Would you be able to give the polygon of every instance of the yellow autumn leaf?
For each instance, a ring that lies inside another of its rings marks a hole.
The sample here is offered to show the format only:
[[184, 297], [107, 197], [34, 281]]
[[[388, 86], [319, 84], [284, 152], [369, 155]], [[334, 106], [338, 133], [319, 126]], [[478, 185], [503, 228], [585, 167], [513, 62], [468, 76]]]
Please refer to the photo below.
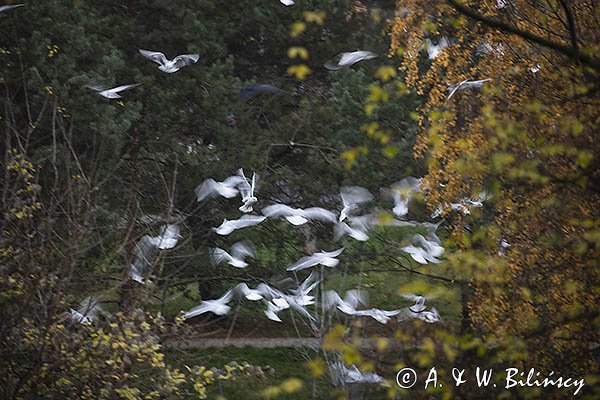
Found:
[[288, 67], [287, 71], [288, 75], [294, 76], [296, 79], [301, 80], [305, 79], [311, 72], [310, 68], [307, 65], [303, 64], [299, 64], [297, 65], [293, 65], [289, 67]]
[[298, 57], [304, 60], [308, 60], [309, 54], [305, 47], [298, 47], [294, 46], [289, 48], [287, 53], [289, 58], [293, 59]]

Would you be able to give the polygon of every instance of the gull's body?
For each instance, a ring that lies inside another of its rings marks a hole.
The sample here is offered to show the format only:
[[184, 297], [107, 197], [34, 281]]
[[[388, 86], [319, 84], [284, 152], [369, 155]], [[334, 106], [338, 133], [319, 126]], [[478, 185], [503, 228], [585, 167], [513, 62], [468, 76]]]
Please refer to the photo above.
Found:
[[296, 3], [292, 0], [280, 0], [280, 3], [286, 6], [290, 6], [295, 4]]
[[230, 311], [231, 307], [227, 305], [234, 297], [234, 292], [230, 288], [224, 295], [217, 299], [213, 300], [203, 300], [201, 304], [189, 310], [182, 318], [188, 319], [193, 317], [204, 313], [211, 312], [217, 315], [226, 315]]
[[447, 100], [449, 100], [456, 92], [460, 90], [471, 89], [478, 89], [482, 87], [484, 83], [490, 81], [490, 79], [486, 79], [473, 81], [469, 79], [466, 79], [456, 84], [448, 86], [447, 91], [451, 92], [448, 96]]
[[367, 310], [359, 310], [354, 313], [354, 315], [359, 316], [368, 316], [374, 319], [379, 323], [386, 324], [390, 320], [392, 316], [398, 315], [402, 310], [398, 309], [399, 310], [383, 310], [375, 308], [372, 308]]
[[500, 257], [504, 257], [507, 249], [512, 246], [511, 245], [511, 244], [507, 242], [504, 238], [502, 238], [499, 245], [499, 249], [498, 254]]
[[237, 187], [244, 182], [243, 178], [237, 175], [226, 178], [223, 182], [218, 182], [211, 178], [207, 179], [200, 185], [196, 187], [195, 192], [197, 196], [197, 201], [201, 201], [209, 197], [221, 196], [227, 198], [233, 198], [239, 193]]
[[426, 240], [422, 235], [418, 234], [413, 236], [411, 245], [401, 248], [401, 250], [411, 255], [412, 258], [417, 262], [421, 264], [426, 264], [429, 262], [438, 264], [440, 261], [437, 257], [441, 256], [444, 252], [444, 248], [434, 241]]
[[343, 247], [339, 249], [331, 252], [326, 252], [322, 251], [302, 258], [295, 263], [288, 266], [287, 271], [299, 271], [305, 269], [310, 268], [317, 265], [323, 265], [332, 268], [338, 265], [339, 261], [336, 257], [340, 255], [344, 251]]
[[240, 219], [236, 220], [230, 220], [224, 219], [223, 223], [219, 227], [213, 228], [213, 231], [220, 235], [228, 235], [235, 230], [251, 226], [257, 225], [266, 219], [266, 217], [250, 215], [243, 215]]
[[351, 315], [355, 315], [357, 311], [356, 308], [360, 305], [367, 305], [367, 293], [361, 290], [351, 290], [347, 291], [343, 300], [336, 291], [331, 290], [326, 292], [324, 301], [326, 309], [335, 307], [344, 314]]
[[338, 55], [336, 59], [339, 57], [339, 61], [334, 61], [335, 59], [326, 63], [324, 66], [326, 69], [333, 70], [338, 70], [342, 68], [351, 66], [363, 60], [367, 60], [372, 59], [377, 57], [376, 54], [369, 51], [355, 51], [353, 52], [345, 52]]
[[314, 271], [295, 289], [291, 289], [292, 296], [297, 304], [301, 306], [306, 306], [311, 305], [315, 303], [314, 296], [308, 294], [317, 287], [320, 283], [320, 281], [316, 279], [316, 275]]
[[342, 361], [339, 361], [330, 366], [332, 370], [335, 378], [333, 379], [337, 380], [339, 385], [365, 383], [374, 384], [382, 383], [384, 379], [380, 376], [374, 373], [369, 372], [365, 373], [361, 372], [355, 365], [350, 366], [350, 368], [347, 368]]
[[347, 235], [359, 241], [366, 241], [370, 238], [367, 233], [367, 228], [363, 225], [349, 225], [344, 222], [338, 222], [334, 227], [334, 240], [339, 241], [343, 237]]
[[231, 254], [220, 248], [211, 249], [210, 255], [214, 265], [218, 265], [225, 261], [230, 265], [236, 268], [245, 268], [249, 265], [244, 261], [245, 257], [255, 257], [252, 247], [252, 244], [248, 241], [241, 241], [232, 245], [231, 250]]
[[431, 60], [435, 59], [443, 49], [449, 46], [450, 44], [449, 40], [445, 37], [441, 37], [440, 41], [438, 44], [434, 44], [430, 39], [425, 39], [426, 49], [428, 54], [428, 58]]
[[425, 301], [429, 298], [421, 295], [407, 294], [403, 294], [402, 297], [408, 300], [414, 301], [416, 303], [415, 304], [407, 308], [411, 311], [415, 313], [419, 313], [424, 311], [427, 307], [425, 305]]
[[270, 218], [275, 217], [282, 217], [292, 224], [298, 226], [306, 223], [310, 220], [318, 220], [318, 221], [335, 223], [336, 217], [333, 212], [317, 207], [313, 207], [305, 209], [293, 208], [283, 204], [274, 204], [267, 207], [262, 210], [262, 214]]
[[257, 175], [253, 173], [251, 182], [249, 181], [244, 174], [243, 170], [241, 167], [238, 171], [238, 174], [242, 179], [238, 186], [238, 189], [242, 197], [243, 205], [239, 207], [239, 210], [245, 213], [253, 212], [253, 205], [258, 201], [254, 194], [256, 186], [257, 179]]
[[357, 186], [353, 186], [349, 187], [342, 187], [340, 190], [340, 195], [342, 202], [343, 207], [340, 213], [339, 222], [341, 222], [349, 216], [356, 213], [360, 208], [361, 205], [372, 200], [373, 200], [373, 196], [367, 189]]
[[408, 319], [419, 319], [427, 323], [433, 323], [441, 321], [441, 318], [437, 310], [434, 308], [428, 311], [414, 312], [409, 309], [411, 308], [407, 308], [402, 310], [402, 311], [398, 316], [398, 321], [400, 322], [404, 321]]
[[236, 285], [233, 290], [239, 295], [240, 295], [247, 299], [247, 300], [254, 301], [262, 300], [264, 298], [262, 293], [261, 290], [249, 288], [247, 284], [245, 283], [241, 283], [237, 285]]
[[422, 179], [411, 177], [406, 177], [391, 186], [389, 193], [394, 201], [394, 206], [392, 211], [396, 217], [401, 218], [405, 217], [408, 213], [408, 204], [413, 193], [422, 191], [419, 186]]
[[119, 95], [120, 92], [128, 90], [136, 87], [141, 84], [129, 84], [127, 85], [123, 85], [112, 88], [108, 88], [103, 86], [91, 85], [86, 86], [95, 91], [100, 95], [108, 99], [119, 99], [123, 97]]
[[162, 250], [174, 248], [182, 237], [180, 234], [180, 229], [178, 225], [174, 224], [170, 224], [161, 226], [161, 232], [159, 236], [155, 238], [157, 248]]
[[145, 235], [137, 241], [135, 248], [134, 255], [130, 268], [129, 275], [131, 279], [141, 284], [147, 283], [144, 278], [153, 262], [158, 250], [166, 250], [174, 248], [182, 237], [180, 233], [180, 229], [178, 225], [174, 224], [168, 224], [161, 226], [159, 235], [155, 237], [149, 235]]
[[70, 315], [73, 321], [86, 324], [91, 324], [96, 317], [97, 314], [103, 312], [102, 308], [99, 306], [97, 298], [88, 297], [82, 301], [78, 309], [70, 308]]
[[199, 54], [190, 54], [180, 55], [171, 60], [167, 59], [164, 53], [145, 50], [139, 48], [139, 51], [143, 56], [159, 65], [159, 70], [168, 73], [174, 73], [178, 71], [183, 67], [194, 64], [199, 60]]

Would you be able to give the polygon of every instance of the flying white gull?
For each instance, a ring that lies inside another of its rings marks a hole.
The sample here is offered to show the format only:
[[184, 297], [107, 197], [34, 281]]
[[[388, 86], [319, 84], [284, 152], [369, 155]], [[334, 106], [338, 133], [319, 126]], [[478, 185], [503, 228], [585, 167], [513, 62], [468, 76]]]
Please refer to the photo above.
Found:
[[[340, 54], [332, 60], [323, 65], [325, 68], [331, 70], [338, 70], [342, 68], [351, 66], [363, 60], [369, 60], [377, 57], [376, 54], [369, 51], [355, 51], [353, 52], [345, 52]], [[338, 59], [340, 61], [334, 61]]]
[[507, 249], [512, 246], [511, 245], [511, 244], [507, 242], [503, 237], [500, 242], [499, 247], [498, 255], [502, 257], [504, 257]]
[[87, 85], [87, 87], [97, 92], [99, 95], [109, 99], [119, 99], [123, 97], [119, 95], [120, 92], [134, 88], [140, 85], [139, 83], [137, 84], [131, 84], [118, 86], [113, 88], [109, 88], [104, 86], [96, 85]]
[[20, 3], [19, 4], [15, 4], [9, 5], [0, 6], [0, 13], [7, 13], [7, 12], [19, 7], [22, 7], [26, 4]]
[[421, 191], [420, 187], [421, 179], [409, 176], [392, 185], [390, 189], [386, 192], [391, 196], [394, 201], [394, 205], [392, 212], [399, 218], [405, 217], [408, 213], [408, 204], [413, 194]]
[[231, 250], [231, 254], [220, 248], [211, 249], [210, 253], [213, 264], [218, 265], [225, 261], [230, 265], [237, 268], [245, 268], [249, 265], [244, 261], [245, 257], [255, 257], [252, 247], [252, 244], [248, 241], [241, 241], [232, 245]]
[[280, 3], [286, 6], [290, 6], [295, 4], [296, 3], [292, 0], [280, 0]]
[[312, 255], [303, 257], [295, 263], [287, 267], [287, 271], [297, 271], [308, 268], [318, 265], [323, 265], [332, 268], [338, 265], [339, 261], [336, 257], [337, 257], [344, 251], [344, 247], [339, 249], [331, 252], [326, 252], [324, 251], [312, 254]]
[[253, 172], [251, 183], [247, 179], [242, 168], [238, 169], [238, 174], [243, 180], [238, 184], [238, 188], [242, 197], [243, 205], [239, 207], [239, 210], [245, 213], [252, 212], [253, 210], [253, 205], [258, 201], [254, 194], [256, 186], [257, 179], [257, 175]]
[[425, 301], [430, 298], [421, 295], [409, 294], [402, 294], [402, 297], [408, 300], [414, 301], [416, 303], [415, 304], [407, 308], [411, 311], [415, 313], [419, 313], [424, 311], [427, 307], [425, 305]]
[[235, 230], [251, 226], [258, 225], [267, 218], [262, 216], [248, 215], [243, 215], [240, 219], [236, 220], [230, 220], [224, 219], [222, 224], [219, 227], [213, 228], [213, 231], [220, 235], [228, 235]]
[[207, 179], [200, 185], [196, 187], [195, 192], [197, 196], [197, 201], [201, 201], [209, 197], [221, 196], [227, 198], [234, 198], [238, 193], [237, 187], [244, 182], [244, 178], [238, 175], [237, 175], [226, 178], [223, 182], [217, 182], [211, 178]]
[[366, 310], [359, 310], [354, 313], [355, 316], [368, 316], [374, 319], [380, 323], [385, 324], [389, 321], [391, 317], [399, 314], [403, 310], [397, 309], [399, 310], [383, 310], [375, 308], [373, 308]]
[[324, 304], [327, 309], [335, 307], [343, 313], [349, 315], [355, 315], [356, 309], [359, 305], [366, 305], [368, 301], [367, 293], [365, 291], [356, 289], [354, 290], [348, 290], [342, 300], [338, 293], [333, 290], [325, 291], [324, 300]]
[[402, 310], [402, 311], [398, 316], [398, 321], [400, 322], [404, 321], [408, 319], [419, 319], [425, 322], [429, 323], [433, 323], [441, 321], [441, 318], [438, 312], [435, 308], [431, 308], [431, 310], [417, 312], [411, 311], [410, 307]]
[[70, 308], [70, 315], [73, 321], [80, 323], [87, 324], [91, 324], [96, 317], [97, 313], [102, 313], [103, 311], [99, 304], [99, 299], [91, 297], [88, 297], [81, 302], [78, 309]]
[[153, 238], [156, 244], [157, 248], [162, 250], [174, 248], [182, 237], [180, 234], [180, 229], [178, 225], [174, 224], [162, 225], [159, 236], [155, 238]]
[[318, 220], [318, 221], [334, 223], [336, 222], [336, 217], [333, 212], [317, 207], [313, 207], [305, 209], [293, 208], [283, 204], [275, 204], [266, 207], [262, 210], [262, 214], [270, 218], [275, 217], [283, 217], [289, 222], [296, 226], [304, 224], [310, 220]]
[[141, 284], [145, 284], [144, 276], [146, 275], [148, 269], [152, 263], [158, 250], [164, 250], [174, 248], [182, 237], [180, 233], [179, 225], [171, 224], [161, 226], [159, 235], [155, 237], [147, 235], [145, 235], [136, 243], [133, 260], [129, 272], [131, 279]]
[[297, 304], [304, 306], [311, 305], [315, 303], [314, 296], [308, 294], [322, 282], [316, 279], [317, 276], [314, 271], [298, 286], [298, 288], [290, 290], [291, 293]]
[[357, 186], [352, 186], [348, 187], [340, 187], [340, 196], [342, 200], [343, 207], [340, 213], [339, 220], [341, 222], [349, 216], [356, 213], [360, 208], [361, 205], [372, 200], [373, 200], [373, 196], [367, 189]]
[[339, 222], [334, 225], [334, 240], [338, 241], [342, 238], [347, 235], [359, 241], [367, 241], [369, 238], [367, 233], [368, 227], [364, 224], [351, 224], [349, 225], [344, 222]]
[[364, 373], [359, 370], [354, 364], [348, 368], [344, 365], [343, 361], [338, 361], [329, 366], [332, 373], [333, 378], [336, 383], [341, 386], [345, 384], [355, 384], [360, 383], [377, 384], [383, 382], [385, 379], [375, 373], [370, 372]]
[[441, 256], [444, 252], [444, 248], [434, 241], [426, 240], [422, 235], [418, 234], [413, 236], [411, 245], [402, 247], [401, 250], [409, 254], [417, 262], [421, 264], [426, 264], [429, 262], [438, 264], [440, 261], [437, 257]]
[[233, 288], [234, 292], [239, 295], [245, 297], [247, 300], [254, 301], [262, 300], [264, 298], [261, 290], [257, 289], [250, 289], [246, 283], [240, 283]]
[[139, 51], [143, 56], [159, 65], [159, 70], [168, 73], [174, 73], [178, 71], [183, 67], [191, 65], [196, 63], [199, 59], [199, 54], [190, 54], [180, 55], [171, 60], [167, 59], [164, 53], [145, 50], [139, 48]]
[[448, 86], [447, 91], [450, 92], [447, 99], [448, 101], [457, 91], [461, 91], [467, 89], [478, 89], [482, 87], [484, 83], [490, 81], [490, 79], [477, 80], [475, 81], [468, 79], [462, 81], [457, 84], [455, 84]]
[[433, 43], [429, 38], [425, 39], [426, 48], [428, 55], [429, 59], [432, 60], [436, 58], [442, 50], [450, 45], [449, 41], [446, 37], [442, 37], [437, 45]]
[[233, 289], [229, 289], [224, 295], [217, 299], [211, 300], [204, 300], [197, 306], [191, 309], [185, 314], [184, 314], [183, 318], [188, 319], [193, 317], [207, 312], [211, 312], [217, 315], [226, 315], [230, 311], [231, 307], [227, 305], [233, 299], [234, 295]]

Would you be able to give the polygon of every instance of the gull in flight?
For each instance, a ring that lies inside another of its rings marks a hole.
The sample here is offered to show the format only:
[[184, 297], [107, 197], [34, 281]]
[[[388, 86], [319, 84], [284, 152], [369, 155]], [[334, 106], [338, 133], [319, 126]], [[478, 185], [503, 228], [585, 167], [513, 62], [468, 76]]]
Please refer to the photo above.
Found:
[[255, 257], [252, 247], [252, 244], [248, 241], [241, 241], [232, 245], [231, 250], [231, 254], [220, 248], [215, 248], [210, 251], [211, 258], [214, 265], [218, 265], [225, 261], [230, 265], [237, 268], [245, 268], [249, 265], [244, 260], [245, 257]]
[[412, 311], [410, 307], [402, 310], [398, 317], [398, 321], [400, 322], [404, 321], [408, 319], [419, 319], [425, 322], [429, 323], [433, 323], [441, 321], [441, 317], [436, 309], [432, 307], [431, 310], [425, 311], [416, 312]]
[[373, 308], [366, 310], [359, 310], [354, 313], [354, 315], [359, 316], [368, 316], [374, 319], [378, 322], [382, 324], [386, 324], [390, 320], [392, 316], [395, 316], [401, 313], [402, 309], [394, 310], [383, 310], [375, 308]]
[[335, 307], [344, 314], [351, 315], [355, 315], [356, 309], [359, 305], [366, 305], [368, 301], [368, 297], [366, 291], [355, 289], [353, 290], [348, 290], [342, 300], [338, 293], [333, 290], [325, 291], [324, 300], [324, 304], [327, 309]]
[[73, 321], [84, 324], [91, 324], [96, 317], [97, 313], [103, 313], [103, 311], [99, 304], [98, 305], [99, 300], [95, 298], [89, 297], [81, 302], [80, 306], [77, 310], [72, 308], [70, 310], [70, 315]]
[[425, 39], [425, 44], [429, 59], [432, 60], [436, 58], [442, 50], [450, 45], [449, 41], [446, 37], [442, 37], [437, 45], [433, 43], [429, 38]]
[[167, 250], [175, 247], [181, 238], [179, 225], [169, 224], [161, 226], [159, 235], [155, 237], [147, 235], [144, 235], [136, 244], [136, 248], [130, 270], [130, 278], [135, 281], [141, 284], [145, 283], [144, 275], [146, 274], [148, 268], [151, 264], [158, 250]]
[[251, 226], [258, 225], [267, 218], [262, 216], [248, 215], [243, 215], [240, 219], [236, 220], [230, 220], [224, 219], [222, 224], [219, 227], [213, 228], [213, 231], [220, 235], [228, 235], [235, 230]]
[[425, 301], [431, 297], [426, 297], [421, 295], [409, 294], [402, 294], [402, 297], [408, 300], [414, 301], [416, 303], [407, 309], [414, 313], [419, 313], [425, 311], [427, 307], [425, 305]]
[[349, 216], [356, 213], [360, 208], [360, 205], [373, 200], [373, 196], [367, 189], [357, 186], [352, 186], [350, 187], [342, 187], [340, 190], [340, 196], [342, 200], [343, 207], [340, 213], [339, 222], [341, 222]]
[[344, 222], [339, 222], [334, 225], [334, 240], [338, 241], [342, 238], [347, 235], [358, 241], [366, 241], [370, 238], [367, 233], [369, 227], [365, 224], [359, 223], [354, 223], [352, 218], [350, 225]]
[[244, 178], [238, 175], [237, 175], [226, 178], [223, 182], [218, 182], [211, 178], [207, 179], [200, 185], [196, 187], [195, 192], [197, 196], [197, 201], [201, 201], [209, 197], [221, 196], [227, 198], [233, 198], [239, 193], [237, 187], [244, 182]]
[[191, 65], [196, 63], [199, 59], [199, 54], [188, 54], [180, 55], [171, 60], [167, 59], [164, 53], [138, 49], [138, 50], [143, 56], [159, 65], [158, 69], [164, 72], [169, 73], [174, 73], [178, 71], [183, 67]]
[[480, 89], [484, 83], [492, 80], [488, 78], [489, 79], [478, 80], [472, 81], [474, 80], [467, 79], [462, 81], [457, 84], [450, 85], [447, 89], [450, 93], [447, 99], [448, 101], [457, 91], [461, 91], [467, 89]]
[[19, 7], [22, 7], [26, 4], [20, 3], [18, 4], [8, 5], [0, 6], [0, 13], [7, 13], [7, 12]]
[[387, 191], [394, 201], [394, 206], [392, 211], [396, 217], [401, 218], [405, 217], [408, 213], [408, 204], [413, 193], [421, 191], [420, 187], [421, 179], [412, 177], [409, 176], [392, 185], [389, 191]]
[[295, 4], [296, 3], [292, 0], [280, 0], [280, 3], [286, 6], [290, 6]]
[[287, 267], [287, 271], [297, 271], [312, 267], [318, 265], [323, 265], [332, 268], [338, 265], [340, 261], [336, 258], [343, 252], [345, 248], [343, 247], [328, 253], [324, 251], [312, 254], [312, 255], [303, 257], [295, 263], [294, 263]]
[[440, 261], [437, 257], [441, 256], [444, 252], [444, 248], [434, 241], [426, 240], [422, 235], [418, 234], [413, 236], [411, 245], [402, 247], [401, 250], [409, 254], [417, 262], [421, 264], [426, 264], [429, 262], [438, 264]]
[[322, 282], [318, 280], [317, 281], [315, 272], [314, 271], [295, 289], [291, 289], [292, 296], [295, 300], [300, 306], [304, 306], [311, 305], [315, 303], [314, 296], [308, 294]]
[[242, 179], [238, 186], [239, 191], [242, 197], [243, 205], [239, 207], [239, 210], [245, 213], [252, 212], [253, 210], [253, 205], [258, 201], [254, 194], [257, 178], [257, 174], [253, 173], [251, 182], [250, 183], [244, 174], [242, 167], [238, 170], [238, 174]]
[[499, 247], [500, 247], [498, 253], [499, 256], [504, 257], [507, 249], [512, 246], [511, 245], [511, 244], [507, 242], [503, 237], [500, 242]]
[[264, 94], [275, 95], [285, 92], [279, 88], [269, 84], [253, 84], [248, 86], [241, 89], [238, 94], [238, 98], [242, 101], [247, 101], [252, 98], [259, 94]]
[[333, 212], [317, 207], [313, 207], [305, 209], [293, 208], [283, 204], [275, 204], [266, 207], [262, 211], [263, 215], [270, 217], [282, 217], [295, 226], [302, 225], [311, 220], [319, 220], [317, 221], [336, 223], [336, 217]]
[[240, 283], [234, 287], [234, 292], [246, 298], [247, 300], [254, 301], [263, 300], [263, 292], [257, 286], [257, 289], [250, 289], [246, 283]]
[[184, 314], [183, 318], [188, 319], [193, 317], [204, 313], [211, 312], [217, 315], [225, 315], [229, 312], [231, 308], [228, 304], [233, 299], [234, 295], [233, 289], [230, 289], [224, 294], [220, 298], [212, 300], [204, 300], [197, 306], [191, 309]]
[[138, 82], [137, 84], [133, 84], [123, 85], [112, 88], [108, 88], [104, 86], [96, 85], [87, 85], [87, 87], [95, 91], [100, 95], [108, 99], [119, 99], [123, 97], [119, 95], [120, 92], [134, 88], [140, 85]]
[[348, 368], [344, 365], [343, 361], [338, 361], [329, 366], [335, 381], [340, 385], [361, 383], [376, 384], [383, 382], [383, 378], [375, 373], [370, 372], [364, 373], [359, 370], [354, 364]]
[[368, 51], [356, 51], [352, 52], [345, 52], [340, 54], [332, 60], [323, 65], [327, 70], [338, 70], [342, 68], [351, 66], [363, 60], [368, 60], [378, 57], [375, 53]]

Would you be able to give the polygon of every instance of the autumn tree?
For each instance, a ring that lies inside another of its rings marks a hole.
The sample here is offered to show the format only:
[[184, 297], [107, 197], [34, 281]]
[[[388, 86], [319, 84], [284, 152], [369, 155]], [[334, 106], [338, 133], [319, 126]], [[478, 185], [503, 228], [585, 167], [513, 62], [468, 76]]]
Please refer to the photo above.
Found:
[[[428, 190], [427, 201], [432, 211], [441, 205], [444, 214], [453, 221], [453, 241], [460, 249], [448, 259], [470, 284], [468, 322], [472, 331], [503, 348], [505, 360], [517, 360], [523, 365], [572, 374], [595, 374], [599, 371], [597, 353], [591, 352], [598, 344], [598, 274], [600, 237], [598, 208], [600, 180], [598, 132], [599, 110], [598, 84], [600, 75], [600, 32], [597, 20], [600, 10], [591, 1], [513, 1], [483, 2], [449, 0], [445, 1], [398, 1], [396, 17], [391, 25], [391, 53], [403, 55], [399, 69], [405, 76], [405, 83], [424, 99], [417, 116], [421, 129], [414, 151], [416, 157], [426, 160], [429, 168], [423, 185]], [[467, 215], [451, 211], [449, 203], [476, 196], [485, 189], [490, 194], [483, 207]], [[426, 52], [425, 40], [439, 43], [444, 36], [450, 44], [430, 58]], [[482, 80], [480, 87], [468, 88], [468, 81]]]

